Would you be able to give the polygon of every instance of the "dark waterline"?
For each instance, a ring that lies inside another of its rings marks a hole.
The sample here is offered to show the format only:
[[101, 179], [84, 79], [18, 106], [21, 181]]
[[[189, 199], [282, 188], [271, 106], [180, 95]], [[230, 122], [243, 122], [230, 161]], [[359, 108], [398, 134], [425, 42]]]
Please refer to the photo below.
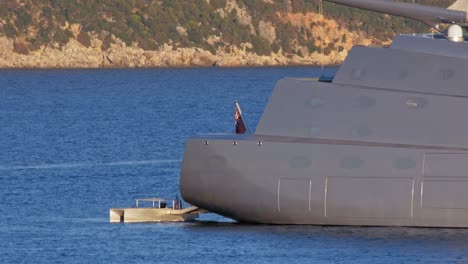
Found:
[[[227, 68], [100, 70], [0, 70], [0, 204], [0, 263], [7, 263], [204, 263], [468, 263], [468, 229], [383, 228], [247, 225], [235, 223], [216, 215], [207, 215], [202, 218], [203, 222], [175, 224], [108, 224], [108, 211], [110, 207], [132, 206], [134, 197], [173, 197], [179, 190], [179, 173], [185, 140], [196, 133], [233, 132], [233, 100], [239, 100], [251, 129], [255, 127], [277, 80], [286, 77], [318, 77], [322, 72], [320, 68], [307, 67]], [[327, 68], [326, 72], [334, 72], [336, 68]]]

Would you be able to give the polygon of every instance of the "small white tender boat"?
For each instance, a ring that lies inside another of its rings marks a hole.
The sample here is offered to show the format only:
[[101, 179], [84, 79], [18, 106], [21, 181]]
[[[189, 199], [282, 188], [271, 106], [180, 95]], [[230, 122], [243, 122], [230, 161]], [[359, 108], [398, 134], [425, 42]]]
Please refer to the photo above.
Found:
[[195, 206], [190, 206], [184, 209], [182, 203], [176, 196], [176, 199], [152, 198], [144, 198], [136, 199], [136, 207], [132, 208], [110, 208], [110, 223], [119, 223], [123, 222], [127, 223], [150, 222], [176, 222], [193, 221], [198, 217], [200, 213], [205, 213], [206, 211]]

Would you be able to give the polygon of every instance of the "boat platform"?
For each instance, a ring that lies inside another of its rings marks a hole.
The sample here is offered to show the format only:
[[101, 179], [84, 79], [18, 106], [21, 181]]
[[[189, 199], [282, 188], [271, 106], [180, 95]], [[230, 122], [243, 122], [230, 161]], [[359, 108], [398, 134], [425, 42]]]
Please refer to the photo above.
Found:
[[[139, 199], [136, 199], [136, 207], [132, 208], [110, 208], [110, 223], [122, 223], [157, 222], [182, 222], [195, 220], [201, 213], [207, 213], [206, 210], [193, 206], [182, 208], [182, 204], [180, 201], [160, 198], [143, 198]], [[152, 207], [142, 207], [142, 205], [148, 205], [149, 202]]]

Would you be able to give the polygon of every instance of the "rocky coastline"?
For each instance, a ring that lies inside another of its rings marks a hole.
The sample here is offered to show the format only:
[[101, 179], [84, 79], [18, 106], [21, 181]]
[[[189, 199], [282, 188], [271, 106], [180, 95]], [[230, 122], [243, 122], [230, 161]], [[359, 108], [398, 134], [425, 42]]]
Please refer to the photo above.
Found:
[[[303, 45], [295, 44], [296, 53], [285, 53], [280, 49], [267, 55], [260, 55], [254, 52], [252, 43], [247, 42], [235, 45], [223, 41], [217, 48], [210, 51], [199, 47], [187, 47], [172, 41], [161, 45], [155, 50], [144, 50], [136, 41], [130, 45], [111, 34], [109, 44], [105, 45], [98, 34], [83, 32], [82, 25], [65, 23], [65, 27], [72, 35], [66, 43], [61, 45], [53, 42], [35, 48], [25, 37], [10, 38], [0, 35], [0, 69], [14, 69], [85, 68], [152, 68], [175, 67], [234, 67], [306, 65], [317, 66], [341, 64], [352, 47], [357, 44], [362, 45], [378, 44], [382, 42], [359, 33], [353, 32], [339, 26], [336, 21], [325, 19], [320, 15], [313, 13], [301, 14], [289, 13], [280, 16], [297, 29], [307, 27], [309, 31], [314, 33], [315, 38], [309, 40], [315, 48], [313, 52]], [[265, 39], [276, 39], [275, 28], [269, 23], [260, 23], [260, 35]], [[213, 37], [207, 40], [213, 48], [216, 43], [220, 44], [219, 39]], [[83, 44], [79, 37], [82, 32], [89, 36], [87, 43]]]
[[136, 45], [128, 46], [117, 38], [108, 50], [102, 51], [99, 39], [93, 39], [91, 47], [85, 47], [75, 39], [71, 39], [68, 43], [62, 46], [56, 45], [41, 46], [38, 50], [30, 51], [25, 54], [21, 54], [17, 50], [22, 44], [16, 40], [0, 36], [0, 68], [7, 69], [23, 69], [76, 68], [151, 68], [174, 67], [209, 67], [213, 66], [222, 67], [267, 66], [312, 65], [339, 65], [347, 55], [347, 51], [334, 52], [326, 56], [316, 52], [303, 57], [296, 55], [284, 55], [280, 52], [269, 56], [262, 56], [248, 51], [248, 43], [241, 48], [233, 47], [228, 50], [219, 50], [214, 54], [209, 51], [199, 48], [177, 48], [165, 43], [160, 49], [153, 51], [146, 51]]

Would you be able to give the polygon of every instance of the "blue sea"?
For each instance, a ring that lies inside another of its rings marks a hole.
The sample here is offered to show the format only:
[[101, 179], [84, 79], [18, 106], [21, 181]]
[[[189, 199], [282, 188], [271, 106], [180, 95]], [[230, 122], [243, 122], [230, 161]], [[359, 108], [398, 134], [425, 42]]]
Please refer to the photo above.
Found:
[[[253, 225], [239, 223], [213, 214], [203, 215], [199, 221], [191, 223], [137, 224], [109, 224], [109, 211], [110, 207], [129, 207], [134, 205], [134, 199], [144, 197], [175, 197], [179, 192], [179, 175], [185, 140], [198, 133], [233, 132], [234, 99], [240, 101], [246, 119], [251, 128], [255, 127], [272, 92], [276, 81], [285, 77], [318, 77], [322, 72], [321, 68], [305, 67], [290, 68], [233, 68], [114, 70], [0, 70], [0, 263], [354, 263], [468, 263], [468, 229], [387, 228]], [[330, 73], [337, 70], [329, 67], [326, 72]]]

